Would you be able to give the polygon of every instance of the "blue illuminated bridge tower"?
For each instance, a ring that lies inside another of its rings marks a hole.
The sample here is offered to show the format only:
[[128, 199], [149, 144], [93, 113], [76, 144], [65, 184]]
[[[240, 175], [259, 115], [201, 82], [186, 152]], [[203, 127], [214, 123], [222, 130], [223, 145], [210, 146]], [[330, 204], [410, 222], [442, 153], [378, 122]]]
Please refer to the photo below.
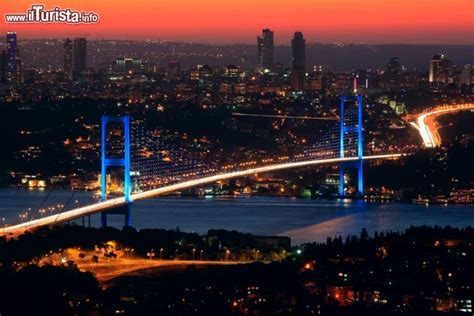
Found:
[[[132, 201], [130, 197], [131, 190], [130, 183], [130, 116], [116, 117], [102, 116], [101, 136], [101, 200], [104, 201], [107, 199], [107, 173], [108, 167], [122, 167], [124, 174], [124, 197], [126, 202], [125, 206], [118, 207], [114, 209], [102, 212], [101, 215], [101, 223], [102, 227], [107, 226], [107, 214], [117, 214], [125, 216], [125, 226], [131, 226], [130, 205]], [[124, 155], [120, 158], [108, 158], [106, 150], [107, 148], [107, 127], [108, 123], [120, 123], [123, 125], [124, 143]]]
[[[357, 157], [357, 161], [345, 162], [340, 164], [339, 186], [339, 196], [345, 196], [345, 180], [344, 182], [346, 168], [352, 168], [357, 170], [357, 191], [359, 196], [363, 196], [363, 159], [362, 116], [363, 104], [362, 95], [356, 95], [352, 96], [342, 96], [340, 102], [340, 138], [339, 142], [340, 146], [340, 158]], [[347, 103], [351, 103], [351, 110], [347, 111]], [[357, 109], [353, 109], [355, 105]]]

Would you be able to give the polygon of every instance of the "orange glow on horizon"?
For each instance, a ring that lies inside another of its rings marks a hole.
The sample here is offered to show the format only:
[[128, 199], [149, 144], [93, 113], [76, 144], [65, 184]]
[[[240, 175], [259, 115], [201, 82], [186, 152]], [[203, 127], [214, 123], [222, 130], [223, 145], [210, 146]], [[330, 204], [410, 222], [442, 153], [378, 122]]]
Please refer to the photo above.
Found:
[[[10, 30], [18, 32], [20, 37], [74, 37], [86, 34], [93, 39], [107, 38], [124, 39], [157, 39], [217, 43], [254, 43], [256, 37], [265, 26], [275, 30], [275, 42], [287, 44], [294, 30], [302, 30], [308, 42], [418, 43], [474, 44], [474, 5], [472, 0], [452, 0], [448, 1], [422, 0], [362, 0], [358, 1], [348, 0], [296, 0], [291, 2], [274, 0], [227, 2], [220, 0], [146, 0], [124, 1], [118, 0], [82, 1], [48, 0], [42, 1], [4, 0], [0, 9], [2, 20], [0, 28], [0, 34]], [[99, 13], [101, 19], [99, 23], [94, 25], [35, 24], [6, 24], [3, 17], [4, 13], [24, 13], [32, 4], [40, 2], [50, 9], [56, 6], [82, 11]]]

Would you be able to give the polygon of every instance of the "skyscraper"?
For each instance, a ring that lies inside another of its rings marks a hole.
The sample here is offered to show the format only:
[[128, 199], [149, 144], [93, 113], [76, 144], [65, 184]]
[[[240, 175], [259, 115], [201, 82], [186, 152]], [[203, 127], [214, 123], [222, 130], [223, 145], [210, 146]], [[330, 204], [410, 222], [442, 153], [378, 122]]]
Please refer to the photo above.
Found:
[[17, 36], [15, 32], [7, 32], [6, 37], [6, 56], [7, 62], [5, 66], [5, 79], [6, 83], [11, 84], [17, 84], [21, 83], [23, 78], [22, 71], [22, 64], [19, 55], [19, 50], [17, 46]]
[[1, 52], [0, 50], [0, 84], [5, 84], [6, 82], [6, 69], [8, 62], [6, 50], [2, 50]]
[[429, 71], [429, 83], [451, 83], [452, 79], [452, 74], [453, 66], [452, 62], [448, 60], [444, 54], [437, 54], [430, 60]]
[[461, 74], [460, 82], [461, 84], [470, 85], [474, 83], [473, 78], [474, 77], [473, 68], [471, 64], [466, 64], [463, 68]]
[[168, 66], [166, 72], [166, 79], [170, 81], [179, 79], [181, 75], [181, 67], [180, 63], [176, 60], [171, 60], [173, 61], [169, 61]]
[[87, 65], [87, 55], [86, 38], [76, 38], [75, 40], [74, 38], [73, 49], [73, 72], [75, 76], [79, 75], [80, 74], [86, 69]]
[[391, 58], [387, 65], [386, 70], [384, 75], [387, 87], [388, 86], [398, 86], [400, 82], [401, 69], [399, 57], [394, 57], [392, 58]]
[[72, 80], [73, 78], [73, 45], [72, 41], [68, 38], [67, 38], [64, 44], [64, 74], [66, 79], [68, 80]]
[[395, 73], [400, 71], [400, 59], [397, 57], [392, 57], [388, 63], [387, 66], [387, 72], [395, 72]]
[[274, 36], [273, 32], [269, 29], [262, 29], [262, 35], [257, 37], [258, 60], [260, 68], [268, 71], [272, 69], [273, 65], [273, 48]]
[[305, 40], [303, 36], [302, 32], [295, 32], [292, 40], [291, 41], [292, 54], [291, 73], [291, 85], [293, 90], [301, 91], [304, 90], [305, 68]]

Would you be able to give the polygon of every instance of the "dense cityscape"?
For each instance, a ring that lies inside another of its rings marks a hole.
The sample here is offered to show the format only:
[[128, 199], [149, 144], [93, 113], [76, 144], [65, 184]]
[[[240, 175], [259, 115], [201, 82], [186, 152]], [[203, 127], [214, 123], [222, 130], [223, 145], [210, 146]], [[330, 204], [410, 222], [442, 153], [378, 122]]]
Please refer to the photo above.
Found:
[[[364, 94], [366, 105], [364, 112], [365, 133], [364, 138], [368, 153], [409, 153], [415, 156], [429, 154], [422, 151], [424, 145], [416, 130], [410, 126], [417, 114], [441, 105], [468, 104], [472, 102], [472, 65], [457, 66], [441, 53], [426, 61], [429, 72], [407, 69], [396, 56], [376, 69], [358, 69], [348, 72], [333, 72], [324, 65], [306, 66], [304, 34], [296, 32], [291, 43], [292, 52], [291, 66], [287, 67], [274, 61], [273, 32], [266, 28], [258, 38], [254, 67], [249, 69], [234, 64], [219, 66], [202, 64], [182, 67], [179, 59], [183, 53], [188, 61], [193, 52], [176, 52], [166, 65], [151, 52], [141, 52], [146, 59], [133, 57], [134, 51], [118, 57], [99, 68], [88, 67], [90, 52], [86, 38], [62, 40], [64, 64], [56, 66], [41, 64], [43, 48], [49, 42], [37, 43], [38, 48], [28, 50], [39, 57], [27, 57], [35, 66], [23, 66], [17, 33], [8, 33], [2, 55], [2, 106], [3, 128], [15, 136], [6, 140], [7, 156], [2, 157], [2, 180], [3, 185], [56, 186], [92, 190], [99, 187], [98, 174], [99, 123], [101, 113], [119, 114], [126, 112], [153, 129], [149, 134], [159, 136], [162, 147], [180, 148], [180, 156], [193, 155], [212, 162], [219, 169], [244, 163], [255, 163], [254, 158], [277, 159], [296, 153], [320, 139], [338, 117], [338, 99], [341, 94], [357, 91]], [[265, 175], [250, 187], [244, 182], [223, 184], [211, 190], [220, 195], [235, 192], [262, 192], [292, 194], [331, 195], [331, 187], [335, 184], [327, 167], [322, 167], [325, 180], [319, 184], [311, 180], [293, 181]], [[420, 195], [428, 199], [441, 195], [446, 199], [461, 194], [459, 190], [472, 190], [472, 174], [457, 174], [455, 170], [445, 170], [454, 183], [436, 185], [428, 191], [421, 186], [410, 188], [413, 192], [406, 195], [406, 184], [390, 187], [391, 179], [383, 183], [373, 178], [373, 190], [391, 198], [412, 198]], [[450, 153], [472, 147], [472, 131], [464, 124], [452, 124], [453, 120], [469, 120], [469, 112], [441, 118], [445, 124], [437, 121], [433, 124], [443, 136], [443, 145], [430, 152], [433, 160], [445, 160]], [[162, 160], [179, 159], [176, 154], [163, 148], [156, 148]], [[117, 43], [92, 43], [102, 55]], [[45, 168], [52, 157], [61, 163]], [[134, 43], [144, 49], [151, 43]], [[151, 137], [141, 131], [140, 137]], [[461, 133], [455, 133], [455, 128], [462, 128]], [[205, 127], [200, 123], [206, 118]]]
[[[398, 227], [388, 231], [369, 231], [363, 228], [359, 236], [335, 234], [322, 241], [297, 244], [285, 234], [248, 233], [214, 227], [206, 231], [182, 232], [177, 221], [175, 229], [130, 227], [130, 203], [159, 195], [196, 198], [275, 197], [309, 200], [397, 204], [406, 207], [421, 203], [428, 210], [434, 205], [472, 212], [474, 198], [474, 128], [474, 78], [472, 45], [385, 45], [308, 43], [303, 31], [296, 31], [287, 45], [274, 44], [275, 31], [265, 27], [256, 37], [256, 45], [222, 45], [172, 42], [161, 40], [89, 40], [86, 35], [73, 38], [23, 39], [21, 32], [7, 32], [0, 45], [0, 127], [3, 149], [0, 161], [0, 186], [8, 192], [41, 192], [35, 206], [18, 210], [18, 214], [0, 215], [2, 234], [0, 241], [0, 315], [289, 315], [473, 315], [474, 282], [474, 231], [467, 220], [464, 228], [427, 223], [418, 227]], [[124, 204], [127, 210], [117, 208], [108, 213], [125, 215], [125, 227], [105, 227], [107, 209]], [[56, 191], [71, 193], [65, 202], [50, 202]], [[91, 227], [91, 215], [101, 212], [102, 228]], [[95, 204], [77, 197], [76, 192], [89, 192]], [[106, 174], [108, 163], [117, 168]]]

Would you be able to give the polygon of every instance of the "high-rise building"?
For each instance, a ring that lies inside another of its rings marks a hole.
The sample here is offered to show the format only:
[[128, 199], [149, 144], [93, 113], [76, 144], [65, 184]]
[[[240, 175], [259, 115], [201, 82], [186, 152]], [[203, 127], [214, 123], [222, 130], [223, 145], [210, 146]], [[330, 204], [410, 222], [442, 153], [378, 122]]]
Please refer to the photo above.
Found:
[[291, 70], [291, 85], [293, 90], [301, 91], [304, 90], [305, 76], [305, 40], [303, 36], [302, 32], [295, 32], [293, 38], [291, 42], [292, 55]]
[[461, 84], [470, 85], [474, 83], [473, 79], [474, 75], [473, 68], [471, 64], [466, 64], [463, 68], [461, 74], [460, 82]]
[[359, 89], [363, 88], [367, 89], [368, 87], [368, 75], [366, 70], [364, 69], [357, 69], [352, 73], [353, 81], [353, 89], [356, 93]]
[[180, 63], [176, 60], [171, 60], [173, 61], [169, 61], [168, 66], [166, 70], [166, 79], [170, 81], [179, 79], [181, 75], [181, 67]]
[[386, 70], [384, 75], [386, 84], [390, 86], [396, 86], [400, 84], [401, 68], [400, 61], [398, 57], [395, 57], [391, 58], [387, 65]]
[[270, 29], [262, 29], [262, 35], [257, 37], [257, 45], [258, 53], [259, 67], [264, 70], [268, 71], [273, 68], [273, 56], [274, 34]]
[[15, 32], [7, 32], [6, 37], [6, 57], [7, 61], [5, 67], [4, 65], [5, 71], [5, 79], [6, 83], [11, 84], [17, 84], [22, 83], [23, 79], [22, 68], [22, 63], [19, 54], [19, 49], [17, 46], [17, 36]]
[[293, 38], [291, 42], [292, 52], [292, 69], [305, 69], [305, 62], [306, 64], [305, 55], [305, 40], [303, 36], [302, 32], [295, 32]]
[[115, 67], [114, 68], [116, 72], [123, 73], [131, 73], [138, 72], [142, 71], [143, 66], [142, 61], [141, 59], [132, 58], [128, 57], [124, 57], [122, 58], [117, 58], [115, 63]]
[[432, 56], [434, 57], [430, 60], [429, 71], [429, 83], [451, 83], [452, 77], [453, 66], [452, 62], [448, 60], [444, 54], [439, 54]]
[[87, 49], [86, 38], [76, 38], [75, 40], [74, 38], [73, 49], [73, 72], [75, 76], [76, 76], [82, 73], [87, 67]]
[[6, 37], [6, 49], [8, 62], [7, 67], [7, 72], [11, 72], [11, 73], [7, 75], [13, 75], [14, 71], [13, 71], [16, 67], [15, 62], [18, 49], [17, 46], [17, 37], [16, 33], [12, 32], [7, 32]]
[[6, 50], [2, 50], [1, 52], [0, 50], [0, 84], [5, 84], [6, 82], [6, 69], [8, 62]]
[[400, 59], [397, 57], [392, 57], [388, 63], [387, 66], [387, 72], [399, 72], [401, 68], [400, 63]]
[[64, 44], [64, 74], [66, 79], [68, 80], [72, 80], [73, 78], [73, 45], [72, 41], [68, 38], [67, 38]]

